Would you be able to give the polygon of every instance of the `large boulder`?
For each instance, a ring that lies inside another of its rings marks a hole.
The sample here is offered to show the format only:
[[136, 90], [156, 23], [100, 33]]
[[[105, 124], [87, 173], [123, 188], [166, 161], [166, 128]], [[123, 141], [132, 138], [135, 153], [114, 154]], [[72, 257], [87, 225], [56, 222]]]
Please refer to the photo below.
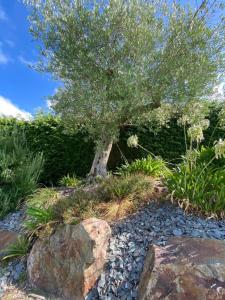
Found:
[[74, 300], [83, 300], [85, 296], [95, 283], [102, 271], [105, 263], [108, 243], [111, 233], [111, 229], [107, 222], [94, 218], [90, 218], [76, 225], [65, 225], [59, 226], [54, 234], [47, 238], [37, 240], [32, 249], [27, 262], [29, 279], [32, 285], [45, 291], [50, 294], [59, 296], [63, 299]]
[[149, 250], [141, 277], [138, 292], [138, 300], [155, 300], [159, 299], [172, 300], [225, 300], [225, 241], [182, 237], [180, 238], [171, 238], [165, 247], [152, 246]]

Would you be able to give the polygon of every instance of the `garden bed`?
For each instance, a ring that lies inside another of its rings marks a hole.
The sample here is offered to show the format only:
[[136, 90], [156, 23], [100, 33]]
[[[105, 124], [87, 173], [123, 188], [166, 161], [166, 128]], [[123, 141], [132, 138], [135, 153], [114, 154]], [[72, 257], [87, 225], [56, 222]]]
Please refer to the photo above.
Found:
[[[136, 299], [137, 286], [139, 281], [144, 262], [145, 257], [150, 244], [164, 245], [169, 237], [174, 236], [183, 236], [196, 237], [225, 240], [225, 221], [206, 219], [190, 214], [185, 214], [178, 206], [165, 202], [166, 203], [151, 202], [135, 214], [124, 219], [111, 224], [113, 234], [109, 244], [108, 261], [104, 272], [96, 285], [87, 297], [88, 300], [107, 299]], [[3, 277], [7, 278], [4, 289], [10, 288], [11, 281], [15, 281], [11, 275], [13, 271], [10, 266], [1, 277], [0, 282]], [[12, 214], [11, 219], [18, 215]]]

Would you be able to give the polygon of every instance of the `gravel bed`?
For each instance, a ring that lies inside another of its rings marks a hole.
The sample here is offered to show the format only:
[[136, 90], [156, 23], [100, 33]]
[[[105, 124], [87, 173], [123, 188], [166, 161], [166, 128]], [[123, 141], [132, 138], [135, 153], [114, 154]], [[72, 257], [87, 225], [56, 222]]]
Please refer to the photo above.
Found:
[[25, 216], [25, 212], [24, 208], [23, 208], [18, 211], [13, 213], [8, 214], [3, 220], [0, 220], [0, 230], [9, 230], [14, 231], [18, 233], [22, 233], [22, 224], [24, 220]]
[[171, 204], [160, 204], [152, 203], [136, 214], [119, 223], [115, 224], [112, 228], [113, 233], [110, 242], [108, 254], [108, 263], [105, 270], [95, 288], [89, 294], [86, 298], [88, 300], [131, 300], [136, 299], [138, 282], [142, 271], [145, 257], [150, 244], [165, 245], [167, 239], [171, 236], [184, 236], [216, 239], [225, 240], [225, 221], [205, 219], [192, 215], [185, 215], [181, 209]]

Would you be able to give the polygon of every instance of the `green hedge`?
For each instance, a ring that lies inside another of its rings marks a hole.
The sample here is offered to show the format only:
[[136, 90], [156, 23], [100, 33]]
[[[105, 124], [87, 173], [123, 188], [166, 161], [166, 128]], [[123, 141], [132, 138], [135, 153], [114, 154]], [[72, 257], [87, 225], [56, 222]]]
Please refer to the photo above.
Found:
[[6, 124], [12, 126], [16, 125], [24, 131], [26, 135], [28, 147], [34, 152], [42, 151], [45, 159], [44, 170], [40, 179], [41, 182], [46, 185], [52, 184], [56, 184], [61, 177], [68, 174], [76, 173], [77, 176], [85, 176], [89, 170], [94, 155], [93, 150], [94, 150], [93, 143], [85, 140], [85, 134], [81, 132], [75, 135], [69, 135], [64, 133], [64, 128], [59, 119], [49, 115], [44, 117], [37, 117], [33, 122], [22, 121], [18, 121], [14, 119], [0, 119], [0, 125], [5, 126]]
[[[94, 143], [86, 140], [87, 135], [83, 132], [71, 135], [65, 134], [64, 129], [59, 119], [53, 116], [49, 115], [47, 116], [39, 116], [33, 122], [20, 121], [13, 119], [0, 119], [0, 126], [11, 125], [15, 125], [25, 131], [27, 139], [28, 147], [34, 152], [43, 151], [45, 159], [45, 165], [41, 180], [42, 183], [47, 185], [57, 183], [62, 176], [75, 173], [77, 176], [84, 177], [90, 169], [94, 154]], [[134, 149], [128, 148], [126, 142], [128, 137], [133, 134], [137, 134], [139, 138], [139, 143], [153, 153], [160, 156], [166, 160], [172, 162], [177, 162], [181, 156], [185, 151], [185, 146], [183, 128], [177, 125], [177, 119], [172, 119], [168, 128], [163, 128], [156, 132], [149, 126], [145, 126], [137, 128], [124, 128], [121, 132], [119, 142], [114, 145], [110, 156], [108, 168], [113, 171], [119, 165], [124, 162], [121, 156], [120, 149], [129, 161], [148, 155], [146, 152], [140, 149]], [[210, 138], [218, 121], [218, 109], [212, 109], [210, 117], [210, 127], [205, 133], [205, 146], [214, 141], [224, 137], [224, 130], [216, 129], [211, 140]]]

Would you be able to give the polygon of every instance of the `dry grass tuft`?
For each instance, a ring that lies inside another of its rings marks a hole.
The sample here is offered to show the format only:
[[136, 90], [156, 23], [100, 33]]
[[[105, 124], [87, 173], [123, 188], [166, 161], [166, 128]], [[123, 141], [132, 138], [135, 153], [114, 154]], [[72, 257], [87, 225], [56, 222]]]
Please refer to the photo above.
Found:
[[[91, 186], [81, 187], [76, 190], [68, 197], [63, 196], [53, 189], [43, 189], [36, 193], [27, 203], [28, 207], [32, 206], [32, 207], [48, 209], [53, 214], [55, 223], [76, 224], [85, 218], [95, 217], [107, 220], [108, 221], [115, 221], [134, 213], [140, 208], [152, 199], [155, 194], [155, 181], [152, 177], [141, 174], [130, 174], [132, 175], [120, 176], [112, 176], [104, 180], [96, 186]], [[33, 223], [35, 227], [35, 219]]]
[[124, 199], [120, 201], [112, 201], [108, 203], [100, 203], [100, 204], [96, 206], [96, 210], [102, 218], [108, 221], [115, 221], [122, 218], [126, 217], [126, 216], [135, 212], [135, 207], [136, 209], [134, 202], [128, 199]]

